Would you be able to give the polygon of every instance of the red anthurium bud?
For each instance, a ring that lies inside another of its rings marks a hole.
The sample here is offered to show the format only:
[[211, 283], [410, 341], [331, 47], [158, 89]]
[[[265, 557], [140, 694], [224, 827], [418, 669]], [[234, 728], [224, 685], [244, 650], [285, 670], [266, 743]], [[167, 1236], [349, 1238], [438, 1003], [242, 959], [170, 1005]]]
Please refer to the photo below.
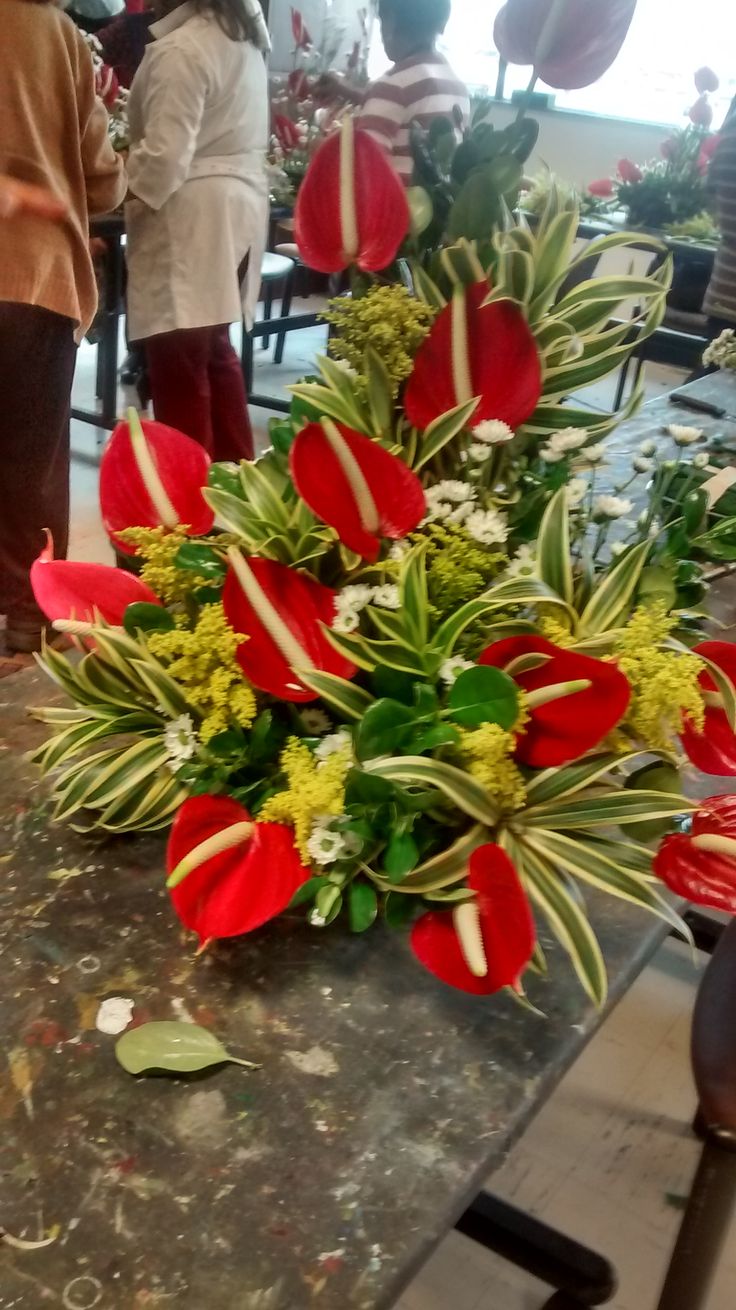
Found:
[[128, 605], [141, 602], [160, 605], [161, 601], [138, 577], [123, 570], [102, 564], [54, 560], [52, 536], [47, 531], [47, 544], [30, 569], [30, 578], [35, 600], [49, 620], [75, 620], [93, 623], [98, 617], [110, 625], [121, 626]]
[[[705, 667], [698, 678], [706, 702], [704, 727], [701, 734], [688, 718], [684, 719], [681, 734], [682, 745], [690, 761], [704, 773], [716, 776], [736, 776], [736, 735], [730, 726], [715, 680]], [[707, 659], [716, 666], [736, 685], [736, 645], [729, 642], [707, 641], [694, 647], [693, 653]]]
[[713, 108], [705, 95], [701, 95], [692, 106], [689, 112], [689, 117], [691, 121], [695, 126], [707, 129], [712, 125], [714, 114]]
[[515, 430], [534, 412], [541, 393], [541, 368], [534, 338], [520, 309], [509, 300], [483, 304], [489, 293], [488, 283], [482, 281], [466, 287], [456, 287], [451, 302], [440, 312], [417, 353], [405, 393], [404, 406], [409, 421], [421, 430], [442, 414], [477, 397], [478, 405], [472, 417], [473, 424], [496, 418]]
[[328, 641], [323, 626], [331, 626], [335, 617], [335, 592], [308, 576], [278, 562], [260, 558], [246, 558], [235, 547], [229, 550], [230, 565], [223, 592], [223, 604], [228, 621], [236, 631], [248, 637], [237, 650], [238, 662], [248, 680], [257, 688], [289, 701], [309, 701], [316, 695], [299, 680], [299, 671], [321, 670], [349, 679], [355, 672], [355, 666], [339, 654]]
[[704, 139], [701, 146], [697, 161], [697, 169], [701, 176], [706, 175], [720, 140], [720, 134], [712, 134]]
[[273, 129], [283, 150], [288, 153], [300, 145], [300, 135], [296, 124], [286, 115], [275, 113], [272, 117]]
[[642, 171], [637, 164], [626, 158], [622, 158], [618, 163], [617, 168], [619, 176], [623, 182], [631, 184], [640, 182], [643, 177]]
[[135, 410], [129, 409], [127, 421], [119, 423], [114, 430], [103, 454], [100, 469], [100, 504], [105, 528], [118, 549], [134, 555], [134, 549], [117, 538], [116, 533], [131, 527], [176, 527], [184, 523], [192, 535], [200, 535], [210, 531], [215, 516], [204, 499], [201, 488], [206, 485], [210, 461], [204, 449], [196, 442], [175, 429], [154, 421], [141, 420]]
[[299, 49], [307, 49], [313, 45], [311, 36], [304, 21], [301, 11], [292, 6], [291, 9], [291, 19], [292, 33], [295, 45]]
[[494, 41], [501, 57], [511, 63], [533, 66], [538, 76], [549, 86], [560, 89], [578, 89], [595, 83], [613, 63], [619, 53], [628, 32], [636, 7], [636, 0], [507, 0], [497, 15], [494, 30]]
[[411, 932], [411, 946], [418, 959], [432, 973], [450, 986], [478, 995], [489, 995], [508, 985], [519, 990], [519, 979], [533, 952], [535, 941], [535, 929], [528, 901], [512, 862], [500, 846], [490, 843], [475, 851], [470, 860], [467, 887], [475, 893], [473, 900], [458, 905], [452, 910], [429, 911], [417, 920]]
[[613, 180], [609, 178], [596, 179], [588, 185], [588, 192], [592, 195], [604, 199], [612, 198], [615, 193], [615, 188]]
[[706, 93], [715, 92], [719, 89], [720, 83], [719, 78], [712, 68], [708, 66], [703, 66], [695, 72], [694, 79], [696, 88], [701, 95]]
[[561, 648], [541, 637], [519, 636], [498, 641], [486, 649], [478, 659], [478, 663], [497, 667], [507, 672], [526, 693], [526, 707], [530, 714], [517, 739], [516, 758], [525, 765], [536, 768], [556, 767], [576, 759], [598, 745], [620, 721], [627, 710], [631, 695], [628, 681], [615, 664]]
[[654, 859], [654, 871], [669, 889], [697, 904], [736, 914], [736, 798], [732, 796], [715, 796], [706, 800], [693, 819], [690, 833], [670, 835], [664, 839]]
[[281, 824], [255, 822], [239, 803], [228, 797], [203, 795], [186, 799], [176, 815], [167, 846], [167, 882], [175, 910], [184, 925], [198, 933], [200, 942], [243, 934], [256, 929], [285, 910], [299, 886], [310, 877], [310, 871], [302, 863], [295, 846], [291, 829]]
[[363, 271], [381, 271], [392, 263], [409, 228], [410, 216], [404, 187], [384, 150], [369, 133], [355, 126], [348, 115], [343, 120], [340, 130], [328, 138], [315, 153], [298, 193], [294, 219], [295, 238], [303, 260], [311, 268], [324, 273], [339, 272], [355, 263]]
[[324, 418], [320, 423], [311, 423], [300, 431], [290, 449], [290, 469], [298, 492], [317, 516], [336, 530], [342, 542], [351, 550], [372, 562], [378, 557], [381, 538], [400, 539], [414, 530], [424, 517], [426, 506], [424, 493], [418, 477], [404, 463], [373, 440]]

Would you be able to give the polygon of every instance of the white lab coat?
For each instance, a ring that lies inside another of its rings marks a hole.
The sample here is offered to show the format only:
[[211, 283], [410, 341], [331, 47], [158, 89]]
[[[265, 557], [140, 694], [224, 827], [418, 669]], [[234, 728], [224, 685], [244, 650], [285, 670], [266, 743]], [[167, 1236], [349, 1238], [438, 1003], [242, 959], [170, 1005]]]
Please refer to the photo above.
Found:
[[[135, 341], [163, 332], [235, 322], [244, 313], [250, 326], [257, 301], [268, 217], [268, 186], [265, 162], [268, 139], [268, 97], [266, 68], [262, 53], [249, 42], [231, 41], [210, 14], [199, 16], [187, 2], [151, 26], [155, 41], [149, 47], [132, 85], [129, 103], [131, 146], [128, 167], [130, 189], [135, 198], [126, 203], [129, 336]], [[248, 255], [248, 271], [241, 286], [237, 274]]]

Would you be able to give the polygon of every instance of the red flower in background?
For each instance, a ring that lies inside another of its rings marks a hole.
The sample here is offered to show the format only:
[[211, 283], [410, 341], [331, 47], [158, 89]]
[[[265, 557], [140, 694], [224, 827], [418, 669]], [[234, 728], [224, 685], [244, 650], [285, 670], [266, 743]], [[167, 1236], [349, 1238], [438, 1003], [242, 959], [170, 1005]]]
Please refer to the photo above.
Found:
[[96, 66], [95, 77], [95, 90], [107, 109], [111, 110], [114, 106], [120, 90], [119, 80], [113, 68], [103, 62]]
[[615, 193], [614, 181], [610, 178], [602, 178], [589, 183], [588, 190], [591, 195], [606, 199], [612, 198]]
[[229, 552], [231, 566], [225, 581], [223, 600], [226, 617], [236, 632], [248, 638], [237, 648], [237, 660], [246, 677], [256, 687], [287, 701], [310, 701], [316, 696], [299, 678], [299, 671], [322, 670], [344, 678], [352, 678], [356, 667], [337, 652], [326, 637], [324, 628], [332, 626], [336, 615], [335, 592], [308, 576], [278, 562], [256, 557], [246, 558], [234, 547]]
[[294, 218], [294, 234], [303, 261], [312, 269], [325, 273], [340, 272], [354, 263], [363, 271], [381, 271], [392, 263], [409, 228], [410, 216], [404, 187], [383, 149], [368, 133], [354, 126], [351, 118], [346, 116], [339, 132], [327, 138], [315, 153], [298, 193]]
[[578, 89], [596, 82], [613, 63], [618, 55], [628, 32], [636, 7], [636, 0], [507, 0], [498, 14], [494, 28], [494, 40], [501, 57], [510, 63], [533, 66], [538, 76], [550, 87], [561, 89]]
[[528, 901], [512, 862], [500, 846], [490, 843], [477, 849], [470, 859], [466, 886], [475, 893], [474, 899], [449, 910], [428, 911], [417, 920], [411, 931], [411, 946], [419, 961], [434, 975], [451, 986], [478, 995], [489, 995], [508, 985], [519, 990], [520, 977], [534, 950], [535, 929]]
[[720, 86], [720, 81], [716, 73], [708, 66], [704, 66], [695, 71], [694, 78], [696, 88], [701, 95], [712, 92], [716, 92]]
[[311, 92], [310, 82], [304, 70], [298, 69], [294, 69], [288, 74], [287, 81], [287, 87], [289, 94], [299, 100], [304, 100], [308, 98]]
[[355, 553], [372, 562], [378, 557], [381, 538], [397, 539], [405, 537], [418, 526], [425, 514], [426, 502], [419, 478], [404, 463], [373, 440], [329, 419], [323, 419], [321, 423], [310, 423], [299, 432], [290, 450], [290, 468], [297, 491], [316, 515], [335, 529], [343, 543]]
[[240, 935], [256, 929], [285, 910], [296, 891], [311, 874], [303, 864], [295, 846], [291, 829], [285, 825], [252, 821], [247, 810], [230, 797], [203, 795], [188, 798], [177, 812], [168, 841], [166, 863], [171, 900], [182, 923], [197, 933], [201, 942]]
[[619, 176], [624, 183], [637, 183], [641, 181], [643, 177], [642, 169], [632, 161], [627, 158], [623, 158], [618, 163], [617, 168]]
[[719, 134], [712, 134], [703, 140], [700, 150], [697, 162], [697, 168], [702, 177], [707, 174], [710, 164], [715, 154], [721, 138]]
[[110, 625], [122, 626], [126, 609], [130, 604], [142, 602], [157, 605], [161, 604], [159, 598], [134, 574], [106, 565], [54, 559], [52, 536], [47, 531], [47, 545], [31, 567], [30, 578], [35, 600], [49, 620], [75, 620], [92, 623], [100, 618]]
[[725, 795], [708, 798], [694, 817], [690, 834], [675, 834], [665, 838], [654, 859], [653, 870], [671, 891], [697, 904], [736, 915], [736, 796]]
[[[534, 768], [549, 768], [565, 764], [578, 758], [599, 744], [620, 721], [627, 710], [631, 694], [628, 680], [614, 664], [558, 647], [544, 638], [520, 636], [496, 641], [480, 655], [477, 662], [505, 670], [526, 694], [530, 715], [517, 737], [516, 757], [521, 763]], [[514, 669], [514, 665], [535, 655], [543, 657], [536, 667]], [[560, 688], [560, 696], [554, 696], [555, 688]]]
[[285, 153], [290, 153], [293, 149], [298, 148], [301, 142], [301, 137], [297, 125], [286, 115], [279, 113], [274, 113], [272, 119], [273, 129], [281, 147]]
[[117, 424], [104, 451], [100, 468], [100, 505], [105, 528], [118, 550], [135, 555], [135, 549], [118, 538], [116, 534], [129, 527], [165, 527], [171, 529], [184, 524], [191, 535], [201, 535], [212, 529], [214, 514], [204, 499], [202, 489], [207, 482], [210, 459], [201, 445], [182, 433], [162, 423], [140, 419], [132, 408], [127, 421]]
[[508, 300], [484, 305], [490, 289], [484, 280], [467, 287], [456, 287], [452, 301], [438, 315], [417, 353], [405, 393], [404, 404], [408, 419], [416, 428], [425, 429], [436, 417], [478, 396], [478, 405], [471, 420], [475, 424], [487, 419], [497, 419], [516, 429], [534, 412], [541, 393], [541, 368], [534, 338], [520, 309]]
[[[732, 729], [718, 692], [717, 684], [711, 672], [706, 668], [699, 674], [699, 684], [705, 695], [706, 701], [704, 727], [702, 733], [697, 730], [690, 720], [684, 719], [681, 735], [682, 745], [690, 761], [702, 772], [716, 776], [736, 776], [736, 735]], [[736, 686], [736, 645], [728, 642], [707, 641], [693, 647], [693, 653], [711, 662]]]
[[696, 101], [689, 111], [689, 117], [694, 125], [701, 128], [708, 129], [712, 125], [714, 114], [713, 108], [709, 102], [706, 95], [701, 95]]
[[313, 44], [311, 36], [307, 28], [300, 10], [292, 6], [291, 9], [291, 21], [292, 33], [296, 48], [305, 50], [310, 48]]

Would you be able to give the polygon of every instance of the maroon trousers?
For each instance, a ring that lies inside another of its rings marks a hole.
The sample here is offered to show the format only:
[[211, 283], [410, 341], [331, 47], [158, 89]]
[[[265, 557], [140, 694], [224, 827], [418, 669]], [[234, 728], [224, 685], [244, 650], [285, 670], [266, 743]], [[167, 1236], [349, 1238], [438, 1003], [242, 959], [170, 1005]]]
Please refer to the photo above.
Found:
[[200, 443], [214, 461], [236, 461], [253, 458], [254, 450], [245, 386], [239, 359], [231, 344], [227, 324], [211, 327], [171, 331], [150, 337], [145, 341], [153, 406], [156, 419], [183, 432]]
[[28, 572], [44, 543], [44, 528], [52, 532], [56, 557], [66, 556], [69, 525], [69, 410], [76, 355], [72, 320], [37, 306], [0, 302], [0, 613], [13, 620], [34, 622], [43, 618], [34, 602]]

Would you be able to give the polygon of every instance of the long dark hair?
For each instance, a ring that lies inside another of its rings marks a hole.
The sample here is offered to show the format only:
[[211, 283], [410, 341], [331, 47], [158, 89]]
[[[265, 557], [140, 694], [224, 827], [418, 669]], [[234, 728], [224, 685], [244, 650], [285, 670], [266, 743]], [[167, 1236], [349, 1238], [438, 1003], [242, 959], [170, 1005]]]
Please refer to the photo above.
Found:
[[249, 41], [257, 45], [257, 30], [255, 22], [246, 11], [243, 0], [194, 0], [196, 11], [201, 14], [212, 14], [225, 34], [233, 41]]

